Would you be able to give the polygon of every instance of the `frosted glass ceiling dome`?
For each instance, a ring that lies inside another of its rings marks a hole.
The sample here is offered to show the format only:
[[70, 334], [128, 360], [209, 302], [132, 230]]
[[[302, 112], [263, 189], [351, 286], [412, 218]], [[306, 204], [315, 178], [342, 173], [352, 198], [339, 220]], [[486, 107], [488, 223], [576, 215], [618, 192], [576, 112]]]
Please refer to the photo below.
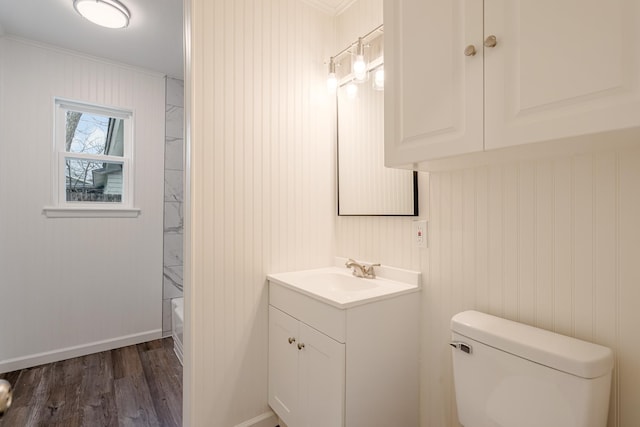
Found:
[[123, 4], [116, 0], [74, 0], [73, 6], [77, 12], [86, 19], [98, 25], [109, 28], [124, 28], [129, 25], [130, 13], [128, 9]]

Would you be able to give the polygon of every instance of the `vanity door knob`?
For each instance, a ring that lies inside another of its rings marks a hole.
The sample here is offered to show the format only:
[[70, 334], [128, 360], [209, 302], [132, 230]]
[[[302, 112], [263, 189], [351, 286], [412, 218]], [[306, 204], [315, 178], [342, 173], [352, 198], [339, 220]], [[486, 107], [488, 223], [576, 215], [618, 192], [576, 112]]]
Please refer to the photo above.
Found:
[[305, 344], [303, 343], [299, 343], [297, 346], [299, 350], [301, 350], [305, 348]]
[[292, 344], [296, 342], [296, 339], [293, 337], [289, 337], [288, 340], [289, 344]]
[[465, 48], [464, 53], [465, 56], [475, 56], [477, 52], [475, 46], [471, 44], [472, 45], [469, 45]]
[[496, 46], [497, 44], [497, 39], [495, 35], [490, 35], [485, 39], [484, 44], [484, 46], [490, 48], [492, 48]]

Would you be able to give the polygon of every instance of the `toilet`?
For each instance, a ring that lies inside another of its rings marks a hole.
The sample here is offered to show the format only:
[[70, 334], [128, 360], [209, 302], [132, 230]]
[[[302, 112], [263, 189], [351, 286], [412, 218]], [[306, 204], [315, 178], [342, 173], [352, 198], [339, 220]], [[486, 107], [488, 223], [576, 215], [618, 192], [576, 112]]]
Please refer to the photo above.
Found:
[[459, 421], [465, 427], [605, 427], [607, 422], [613, 364], [613, 353], [609, 348], [475, 311], [466, 311], [457, 314], [451, 319], [453, 368], [456, 400]]

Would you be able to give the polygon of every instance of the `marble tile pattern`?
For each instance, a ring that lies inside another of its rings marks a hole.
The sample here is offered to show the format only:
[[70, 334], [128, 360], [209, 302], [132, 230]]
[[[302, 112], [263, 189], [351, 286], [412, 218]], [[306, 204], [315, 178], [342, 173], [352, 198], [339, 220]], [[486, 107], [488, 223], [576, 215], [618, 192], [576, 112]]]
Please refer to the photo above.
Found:
[[166, 78], [165, 135], [165, 156], [164, 233], [163, 292], [163, 336], [171, 335], [171, 298], [183, 296], [183, 236], [184, 152], [184, 85], [183, 81], [171, 78]]
[[168, 233], [182, 233], [183, 229], [183, 203], [179, 202], [164, 202], [164, 231]]
[[165, 195], [164, 197], [165, 201], [174, 202], [183, 202], [183, 171], [179, 170], [169, 170], [165, 169]]
[[172, 298], [179, 297], [183, 296], [182, 292], [183, 288], [183, 266], [182, 265], [178, 266], [165, 266], [163, 278], [164, 298]]

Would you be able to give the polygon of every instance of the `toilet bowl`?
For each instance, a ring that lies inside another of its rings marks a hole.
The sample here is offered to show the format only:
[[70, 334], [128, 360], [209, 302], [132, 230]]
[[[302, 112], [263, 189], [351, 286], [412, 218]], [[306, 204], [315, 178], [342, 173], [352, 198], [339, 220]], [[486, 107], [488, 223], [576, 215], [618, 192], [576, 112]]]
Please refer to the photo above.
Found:
[[609, 348], [475, 311], [467, 311], [454, 315], [451, 322], [452, 335], [454, 382], [459, 421], [464, 427], [538, 427], [542, 426], [583, 427], [605, 427], [607, 422], [613, 355]]

